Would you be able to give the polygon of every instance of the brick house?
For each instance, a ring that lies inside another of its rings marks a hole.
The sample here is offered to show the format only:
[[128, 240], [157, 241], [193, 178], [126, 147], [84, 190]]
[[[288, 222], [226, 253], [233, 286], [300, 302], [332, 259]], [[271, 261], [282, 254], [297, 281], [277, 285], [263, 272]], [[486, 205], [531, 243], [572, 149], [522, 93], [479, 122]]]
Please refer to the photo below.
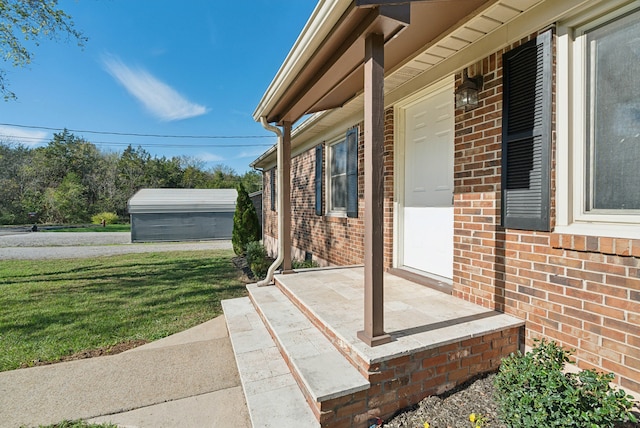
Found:
[[[520, 340], [528, 347], [538, 338], [549, 338], [575, 350], [576, 366], [615, 373], [615, 383], [640, 397], [640, 168], [640, 39], [640, 1], [594, 0], [500, 0], [415, 1], [321, 0], [256, 110], [254, 118], [281, 127], [279, 143], [252, 163], [263, 171], [264, 243], [272, 254], [282, 253], [284, 274], [291, 270], [291, 259], [314, 259], [322, 266], [364, 265], [364, 330], [357, 335], [368, 346], [382, 348], [389, 339], [384, 327], [385, 294], [392, 285], [382, 279], [390, 274], [448, 293], [460, 300], [515, 317], [525, 323]], [[477, 90], [477, 100], [462, 92], [465, 87]], [[300, 281], [311, 272], [290, 275]]]

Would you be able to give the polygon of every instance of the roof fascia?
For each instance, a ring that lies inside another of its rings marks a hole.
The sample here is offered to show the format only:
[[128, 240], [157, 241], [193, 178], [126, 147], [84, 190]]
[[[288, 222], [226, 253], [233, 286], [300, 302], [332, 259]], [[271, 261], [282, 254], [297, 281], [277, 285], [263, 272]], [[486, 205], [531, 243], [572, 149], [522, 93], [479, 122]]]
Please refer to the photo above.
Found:
[[321, 0], [317, 5], [279, 70], [266, 91], [253, 114], [254, 120], [259, 121], [273, 106], [278, 100], [283, 90], [287, 88], [295, 78], [335, 26], [343, 15], [353, 4], [353, 0]]

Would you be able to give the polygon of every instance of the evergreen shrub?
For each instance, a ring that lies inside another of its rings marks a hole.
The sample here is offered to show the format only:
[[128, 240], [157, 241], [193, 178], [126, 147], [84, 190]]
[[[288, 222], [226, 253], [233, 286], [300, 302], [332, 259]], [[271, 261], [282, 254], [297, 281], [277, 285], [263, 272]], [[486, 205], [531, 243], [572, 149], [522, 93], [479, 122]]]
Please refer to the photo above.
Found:
[[261, 279], [265, 277], [271, 262], [268, 258], [266, 248], [258, 241], [252, 241], [246, 245], [246, 260], [252, 272], [257, 279]]
[[232, 244], [235, 254], [239, 256], [245, 256], [247, 244], [254, 241], [259, 241], [261, 237], [261, 226], [254, 206], [244, 186], [240, 183], [237, 188], [238, 194], [235, 211], [233, 219]]

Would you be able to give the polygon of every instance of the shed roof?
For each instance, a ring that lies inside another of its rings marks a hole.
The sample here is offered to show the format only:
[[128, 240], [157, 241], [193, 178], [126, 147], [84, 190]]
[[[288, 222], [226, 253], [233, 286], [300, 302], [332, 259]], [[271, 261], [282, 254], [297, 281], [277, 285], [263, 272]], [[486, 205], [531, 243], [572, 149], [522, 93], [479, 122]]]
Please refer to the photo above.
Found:
[[231, 212], [235, 211], [237, 192], [235, 189], [141, 189], [129, 199], [127, 206], [129, 214], [144, 213], [167, 213], [190, 212]]

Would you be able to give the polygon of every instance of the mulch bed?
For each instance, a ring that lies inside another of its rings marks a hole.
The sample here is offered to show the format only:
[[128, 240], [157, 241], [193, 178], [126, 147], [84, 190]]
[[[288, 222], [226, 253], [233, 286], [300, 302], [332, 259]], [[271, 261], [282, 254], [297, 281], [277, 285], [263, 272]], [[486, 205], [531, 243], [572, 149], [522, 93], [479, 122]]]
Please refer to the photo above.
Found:
[[497, 417], [498, 411], [497, 404], [493, 398], [493, 381], [495, 374], [490, 375], [468, 382], [443, 395], [427, 397], [415, 406], [404, 411], [382, 425], [383, 427], [392, 428], [408, 427], [415, 428], [422, 428], [425, 422], [429, 423], [430, 428], [469, 428], [473, 426], [469, 419], [471, 413], [481, 414], [487, 419], [483, 427], [494, 428], [505, 428], [504, 424], [499, 421]]
[[[429, 428], [471, 428], [476, 426], [468, 420], [471, 413], [480, 414], [486, 418], [482, 428], [503, 428], [507, 427], [498, 419], [498, 407], [494, 397], [494, 390], [493, 381], [496, 374], [491, 374], [470, 381], [441, 396], [429, 396], [416, 405], [403, 411], [381, 426], [388, 428], [423, 428], [425, 422], [429, 423]], [[619, 424], [618, 428], [640, 428], [640, 423]], [[640, 414], [635, 412], [636, 417], [640, 419]]]

